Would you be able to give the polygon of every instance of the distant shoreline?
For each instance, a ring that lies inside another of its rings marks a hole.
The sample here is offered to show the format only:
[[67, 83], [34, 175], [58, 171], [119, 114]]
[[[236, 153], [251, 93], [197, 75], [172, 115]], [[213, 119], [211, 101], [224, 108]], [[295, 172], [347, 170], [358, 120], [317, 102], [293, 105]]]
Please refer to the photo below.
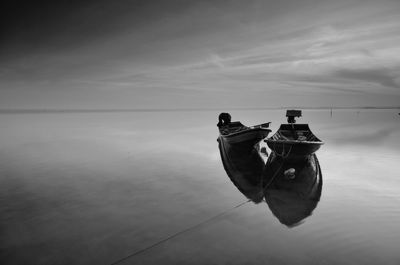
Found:
[[0, 109], [0, 114], [15, 114], [56, 113], [111, 113], [134, 112], [180, 112], [213, 111], [223, 111], [240, 110], [244, 111], [259, 110], [279, 110], [290, 109], [313, 110], [369, 110], [400, 109], [400, 106], [388, 106], [374, 107], [370, 106], [356, 107], [312, 107], [290, 106], [286, 106], [284, 107], [251, 107], [245, 108], [235, 107], [213, 108], [187, 108], [171, 109], [167, 108], [151, 109], [140, 108], [136, 109]]

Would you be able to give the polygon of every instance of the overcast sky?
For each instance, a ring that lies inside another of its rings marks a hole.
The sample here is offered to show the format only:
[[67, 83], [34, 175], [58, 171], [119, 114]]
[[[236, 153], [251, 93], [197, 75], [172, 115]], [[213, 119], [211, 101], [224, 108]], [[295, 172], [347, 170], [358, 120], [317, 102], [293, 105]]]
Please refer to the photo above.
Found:
[[400, 0], [348, 0], [322, 1], [312, 0], [200, 1], [149, 1], [11, 1], [3, 6], [0, 30], [0, 108], [159, 108], [325, 106], [400, 106]]

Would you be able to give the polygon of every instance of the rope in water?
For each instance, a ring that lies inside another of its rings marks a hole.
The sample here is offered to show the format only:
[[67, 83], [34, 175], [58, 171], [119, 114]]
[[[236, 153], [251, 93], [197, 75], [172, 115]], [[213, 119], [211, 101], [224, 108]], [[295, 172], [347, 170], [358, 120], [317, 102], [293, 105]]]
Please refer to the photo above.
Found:
[[282, 143], [282, 152], [280, 155], [277, 151], [275, 146], [275, 142], [274, 140], [273, 145], [274, 149], [276, 154], [279, 156], [280, 156], [285, 159], [285, 158], [289, 157], [290, 153], [291, 153], [293, 145], [291, 145], [289, 146], [289, 150], [285, 155], [285, 145], [286, 144]]
[[110, 264], [110, 265], [114, 265], [122, 262], [126, 260], [144, 252], [163, 243], [180, 235], [187, 232], [195, 229], [218, 218], [237, 208], [238, 208], [250, 202], [250, 200], [241, 203], [233, 207], [206, 220], [202, 222], [169, 236], [166, 238], [161, 240], [131, 254], [125, 257]]
[[268, 190], [268, 188], [274, 180], [276, 176], [277, 176], [281, 169], [284, 164], [284, 160], [282, 160], [282, 162], [279, 166], [277, 170], [275, 170], [275, 172], [273, 176], [272, 176], [270, 180], [265, 186], [264, 188], [263, 186], [263, 189], [264, 193], [267, 188]]

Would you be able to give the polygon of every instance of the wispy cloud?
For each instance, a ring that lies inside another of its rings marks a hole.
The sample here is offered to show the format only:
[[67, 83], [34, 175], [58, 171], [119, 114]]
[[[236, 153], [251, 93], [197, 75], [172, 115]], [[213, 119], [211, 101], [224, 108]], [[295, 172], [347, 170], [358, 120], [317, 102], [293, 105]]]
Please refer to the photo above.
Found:
[[[78, 97], [80, 91], [84, 97], [97, 99], [90, 104], [101, 104], [106, 96], [114, 98], [115, 103], [129, 101], [121, 97], [132, 96], [132, 102], [154, 104], [168, 98], [168, 104], [182, 104], [182, 100], [173, 98], [178, 96], [193, 101], [189, 104], [264, 104], [263, 98], [274, 98], [265, 104], [286, 104], [289, 97], [292, 105], [299, 100], [301, 104], [343, 104], [391, 104], [400, 100], [399, 82], [400, 70], [400, 21], [398, 17], [400, 4], [395, 1], [322, 1], [317, 4], [313, 1], [254, 1], [249, 2], [233, 1], [225, 5], [201, 2], [179, 6], [158, 7], [151, 4], [145, 6], [143, 15], [137, 10], [126, 9], [118, 18], [105, 10], [95, 9], [100, 12], [94, 18], [99, 18], [103, 14], [110, 25], [93, 37], [82, 42], [77, 38], [62, 43], [63, 38], [52, 40], [43, 39], [43, 49], [32, 51], [28, 49], [13, 59], [11, 53], [0, 64], [1, 87], [19, 87], [19, 92], [4, 94], [23, 97], [28, 94], [24, 89], [42, 91], [42, 85], [52, 92], [47, 101], [57, 101], [71, 90]], [[80, 30], [70, 32], [79, 37], [96, 24], [92, 20]], [[73, 14], [73, 18], [81, 18], [87, 12], [81, 9], [79, 14]], [[218, 101], [214, 99], [216, 94], [226, 96]], [[46, 40], [50, 49], [45, 49]], [[122, 5], [115, 10], [123, 10]]]

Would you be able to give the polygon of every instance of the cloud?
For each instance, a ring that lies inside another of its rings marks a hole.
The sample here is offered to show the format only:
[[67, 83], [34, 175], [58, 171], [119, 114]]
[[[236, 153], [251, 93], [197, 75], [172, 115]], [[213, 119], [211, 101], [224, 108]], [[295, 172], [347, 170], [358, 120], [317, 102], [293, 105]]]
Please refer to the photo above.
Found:
[[216, 54], [212, 54], [210, 57], [210, 63], [215, 65], [219, 67], [219, 68], [223, 68], [225, 67], [224, 62], [224, 61], [220, 56]]
[[[360, 81], [364, 82], [375, 83], [379, 84], [384, 87], [393, 88], [400, 88], [400, 83], [396, 80], [398, 76], [393, 75], [393, 70], [386, 69], [382, 68], [376, 69], [362, 69], [358, 70], [342, 69], [338, 70], [332, 74], [335, 76], [344, 79]], [[400, 70], [400, 66], [396, 69]]]
[[[0, 49], [16, 42], [25, 44], [8, 53], [0, 61], [0, 87], [20, 87], [18, 92], [0, 95], [0, 99], [10, 105], [15, 98], [25, 99], [29, 93], [24, 90], [43, 91], [42, 81], [47, 80], [46, 90], [66, 98], [69, 93], [74, 94], [74, 98], [90, 98], [93, 104], [102, 103], [114, 92], [120, 101], [121, 95], [132, 95], [135, 102], [162, 102], [169, 93], [173, 103], [180, 101], [172, 99], [178, 95], [196, 101], [202, 91], [205, 95], [198, 104], [203, 105], [213, 101], [213, 93], [230, 94], [230, 103], [237, 102], [246, 97], [247, 103], [260, 102], [263, 96], [274, 94], [274, 104], [283, 104], [290, 95], [294, 102], [312, 96], [333, 104], [328, 97], [335, 96], [339, 103], [347, 97], [354, 97], [349, 102], [360, 102], [377, 98], [384, 103], [390, 94], [393, 102], [400, 97], [399, 85], [400, 23], [398, 16], [400, 5], [393, 1], [381, 2], [353, 0], [340, 1], [270, 1], [255, 0], [251, 1], [170, 1], [160, 4], [149, 1], [122, 1], [118, 4], [98, 1], [66, 8], [67, 13], [59, 18], [60, 9], [50, 6], [43, 21], [36, 20], [33, 26], [16, 32], [18, 36], [0, 44]], [[53, 101], [55, 106], [58, 98], [40, 92], [44, 99], [40, 103]], [[16, 17], [9, 33], [14, 30], [24, 16]], [[32, 20], [35, 14], [30, 14], [25, 21]], [[130, 100], [124, 96], [123, 102]], [[30, 13], [26, 9], [22, 14]]]

